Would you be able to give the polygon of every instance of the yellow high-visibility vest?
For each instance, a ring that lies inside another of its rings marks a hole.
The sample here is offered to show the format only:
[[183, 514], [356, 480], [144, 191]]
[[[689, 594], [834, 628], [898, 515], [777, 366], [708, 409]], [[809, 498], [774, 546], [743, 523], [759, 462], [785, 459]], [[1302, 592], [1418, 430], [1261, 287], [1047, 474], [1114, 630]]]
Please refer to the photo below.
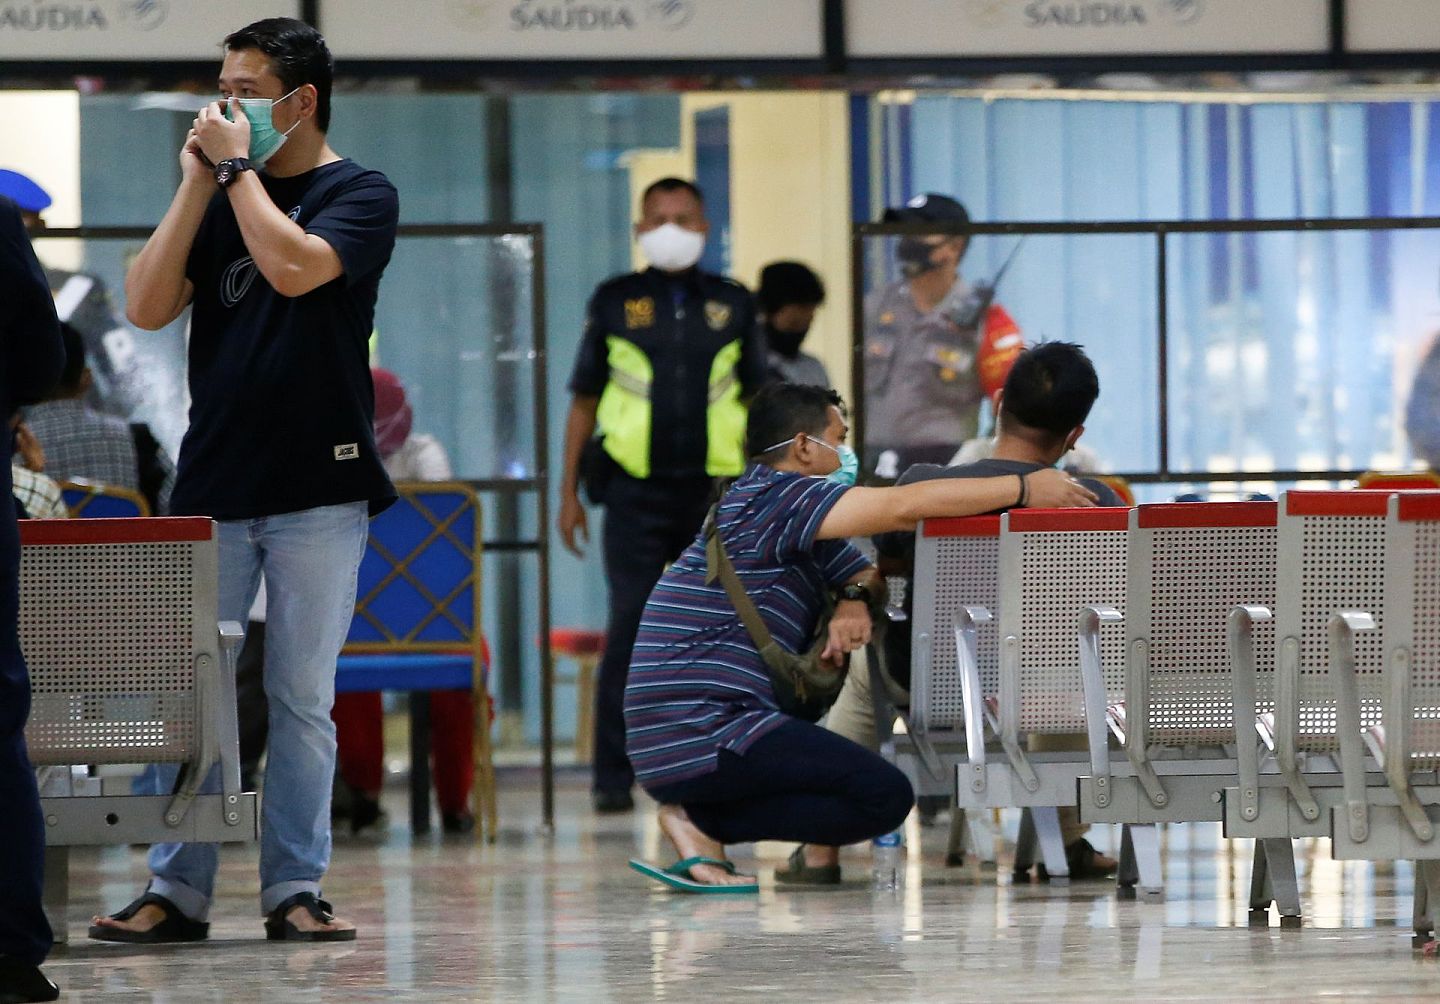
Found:
[[[641, 479], [651, 476], [651, 458], [653, 369], [648, 355], [634, 343], [614, 335], [606, 337], [609, 379], [598, 404], [597, 419], [606, 452], [630, 476]], [[713, 359], [708, 383], [706, 472], [713, 477], [734, 477], [742, 473], [745, 467], [744, 444], [747, 409], [742, 400], [738, 367], [742, 352], [742, 341], [737, 339], [723, 346]]]

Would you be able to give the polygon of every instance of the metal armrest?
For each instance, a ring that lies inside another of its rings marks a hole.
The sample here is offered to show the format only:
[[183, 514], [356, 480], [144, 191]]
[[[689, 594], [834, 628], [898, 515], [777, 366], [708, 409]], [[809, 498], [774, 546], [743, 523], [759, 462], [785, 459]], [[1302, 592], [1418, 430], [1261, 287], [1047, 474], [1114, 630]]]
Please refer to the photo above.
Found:
[[1249, 822], [1258, 818], [1259, 745], [1256, 690], [1257, 679], [1254, 632], [1254, 624], [1274, 619], [1270, 608], [1257, 605], [1236, 605], [1228, 616], [1228, 642], [1233, 671], [1234, 701], [1234, 722], [1237, 738], [1237, 760], [1239, 773], [1241, 816]]
[[987, 608], [979, 606], [964, 606], [957, 609], [953, 617], [953, 627], [964, 709], [967, 754], [971, 775], [970, 785], [972, 790], [978, 793], [985, 790], [985, 701], [981, 686], [978, 663], [977, 625], [992, 622], [994, 617]]
[[238, 655], [245, 639], [242, 625], [234, 621], [223, 621], [217, 624], [222, 663], [219, 675], [222, 701], [219, 711], [218, 733], [220, 742], [221, 786], [225, 801], [225, 821], [231, 825], [238, 825], [241, 819], [238, 807], [242, 789], [239, 758], [237, 676]]
[[1361, 611], [1341, 611], [1332, 616], [1329, 632], [1329, 674], [1336, 690], [1337, 734], [1339, 742], [1348, 828], [1351, 839], [1361, 843], [1368, 838], [1368, 808], [1366, 800], [1366, 767], [1361, 724], [1361, 713], [1353, 635], [1361, 631], [1376, 630], [1376, 624], [1372, 615]]
[[1108, 693], [1105, 685], [1100, 645], [1100, 632], [1102, 624], [1123, 622], [1122, 612], [1110, 607], [1092, 606], [1082, 610], [1079, 621], [1079, 653], [1087, 733], [1096, 802], [1099, 807], [1108, 806], [1110, 798], [1110, 761], [1107, 735], [1107, 721]]
[[[1299, 758], [1300, 726], [1301, 640], [1294, 636], [1288, 636], [1279, 642], [1277, 664], [1275, 672], [1275, 721], [1274, 725], [1276, 761], [1292, 798], [1306, 820], [1314, 821], [1320, 818], [1320, 806], [1301, 774]], [[1356, 708], [1358, 734], [1358, 704]]]

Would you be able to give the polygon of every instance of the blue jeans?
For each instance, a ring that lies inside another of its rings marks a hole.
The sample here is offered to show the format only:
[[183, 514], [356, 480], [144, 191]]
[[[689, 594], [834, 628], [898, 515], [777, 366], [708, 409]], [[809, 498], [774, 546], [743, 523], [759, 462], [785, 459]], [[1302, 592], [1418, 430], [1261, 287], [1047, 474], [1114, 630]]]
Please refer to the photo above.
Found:
[[[328, 868], [331, 852], [330, 797], [336, 758], [335, 729], [331, 719], [336, 661], [353, 616], [357, 572], [368, 534], [368, 504], [357, 502], [249, 520], [219, 522], [219, 617], [245, 625], [263, 570], [268, 596], [264, 684], [269, 703], [269, 736], [262, 805], [260, 873], [262, 915], [300, 891], [320, 894], [320, 881]], [[218, 844], [165, 843], [150, 849], [151, 890], [171, 900], [188, 918], [207, 920], [218, 862]], [[153, 772], [156, 794], [170, 793], [178, 771], [172, 766]], [[219, 791], [219, 766], [207, 776], [204, 792]]]

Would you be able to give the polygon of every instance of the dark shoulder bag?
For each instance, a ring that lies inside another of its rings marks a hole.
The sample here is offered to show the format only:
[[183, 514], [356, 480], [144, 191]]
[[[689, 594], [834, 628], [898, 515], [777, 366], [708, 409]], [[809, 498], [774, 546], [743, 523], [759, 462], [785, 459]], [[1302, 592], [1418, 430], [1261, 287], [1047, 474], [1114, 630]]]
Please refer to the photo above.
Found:
[[835, 602], [829, 590], [824, 590], [822, 611], [810, 649], [803, 655], [792, 654], [774, 639], [757, 608], [745, 590], [725, 549], [716, 526], [717, 509], [712, 508], [704, 526], [707, 560], [707, 584], [712, 584], [718, 578], [769, 671], [777, 704], [782, 712], [809, 722], [817, 722], [835, 701], [845, 681], [849, 663], [848, 654], [839, 670], [822, 662], [820, 657], [828, 642], [829, 624], [835, 610]]

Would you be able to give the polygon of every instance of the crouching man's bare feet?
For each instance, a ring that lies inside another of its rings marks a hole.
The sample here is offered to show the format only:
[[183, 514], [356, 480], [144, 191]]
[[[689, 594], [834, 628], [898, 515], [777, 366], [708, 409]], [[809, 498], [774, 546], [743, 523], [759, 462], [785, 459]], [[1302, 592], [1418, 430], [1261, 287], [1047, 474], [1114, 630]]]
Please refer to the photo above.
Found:
[[[705, 835], [689, 818], [681, 805], [661, 805], [658, 811], [658, 820], [662, 831], [673, 845], [681, 859], [703, 857], [724, 861], [724, 846]], [[720, 867], [709, 865], [695, 865], [689, 872], [691, 878], [696, 882], [708, 885], [743, 886], [755, 885], [755, 877], [729, 873]]]

